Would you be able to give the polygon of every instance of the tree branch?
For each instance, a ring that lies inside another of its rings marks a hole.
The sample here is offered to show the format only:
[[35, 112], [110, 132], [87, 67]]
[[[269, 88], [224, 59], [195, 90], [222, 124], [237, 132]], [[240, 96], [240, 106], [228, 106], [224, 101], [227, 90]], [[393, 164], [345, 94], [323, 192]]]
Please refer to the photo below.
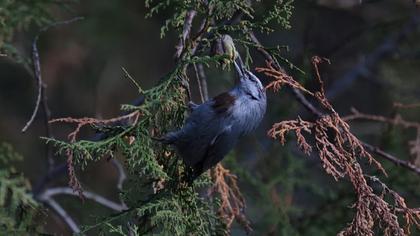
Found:
[[[32, 114], [30, 118], [21, 131], [22, 133], [26, 132], [35, 119], [39, 109], [39, 108], [42, 103], [42, 107], [41, 107], [44, 119], [44, 124], [46, 132], [46, 137], [53, 138], [52, 130], [49, 121], [51, 117], [51, 112], [48, 105], [48, 99], [46, 91], [47, 85], [43, 82], [42, 78], [40, 60], [39, 52], [37, 46], [38, 40], [41, 34], [46, 31], [53, 27], [65, 24], [69, 24], [79, 20], [84, 19], [81, 17], [77, 17], [72, 19], [64, 21], [54, 23], [45, 27], [41, 29], [35, 37], [32, 43], [32, 55], [33, 73], [36, 80], [38, 89], [37, 92], [37, 97], [34, 109]], [[51, 144], [47, 143], [45, 147], [46, 156], [47, 160], [47, 168], [49, 172], [53, 167], [55, 163], [53, 156], [53, 152]]]
[[420, 168], [419, 168], [407, 161], [402, 160], [390, 154], [385, 152], [379, 148], [371, 145], [367, 143], [363, 142], [362, 141], [363, 146], [370, 151], [376, 154], [398, 166], [400, 166], [410, 170], [418, 175], [420, 175]]
[[32, 114], [31, 117], [24, 127], [22, 128], [21, 132], [26, 132], [26, 131], [33, 122], [37, 114], [40, 104], [42, 100], [42, 93], [45, 85], [42, 80], [41, 69], [38, 49], [37, 47], [37, 43], [41, 33], [48, 31], [51, 28], [56, 26], [69, 24], [83, 19], [83, 17], [77, 17], [72, 19], [64, 21], [56, 22], [50, 25], [43, 27], [38, 33], [35, 37], [32, 44], [32, 58], [35, 80], [36, 78], [38, 89], [38, 94], [35, 106]]
[[75, 233], [80, 233], [80, 229], [76, 223], [66, 211], [62, 208], [60, 204], [57, 203], [54, 199], [50, 198], [46, 198], [42, 200], [45, 204], [52, 208], [61, 218], [68, 226], [74, 234]]
[[188, 39], [189, 38], [192, 26], [192, 22], [197, 13], [195, 10], [191, 10], [187, 12], [184, 23], [183, 27], [182, 36], [181, 36], [177, 45], [176, 48], [175, 58], [178, 59], [179, 59], [185, 47], [185, 43]]
[[117, 184], [117, 188], [120, 190], [122, 190], [123, 184], [125, 180], [127, 177], [123, 167], [121, 163], [117, 160], [113, 158], [112, 160], [111, 158], [111, 163], [114, 165], [117, 170], [119, 174], [119, 176]]
[[209, 99], [208, 93], [207, 80], [204, 70], [204, 68], [202, 64], [197, 64], [199, 65], [194, 64], [194, 68], [196, 76], [197, 82], [201, 100], [201, 103], [203, 103]]
[[[125, 204], [116, 203], [96, 193], [88, 191], [83, 191], [83, 196], [87, 199], [89, 199], [110, 209], [120, 212], [127, 209], [127, 207], [123, 205]], [[78, 193], [74, 192], [72, 188], [68, 187], [54, 187], [56, 188], [52, 188], [46, 189], [42, 194], [38, 195], [40, 200], [51, 198], [56, 195], [65, 195], [78, 196]]]
[[[44, 203], [53, 209], [62, 219], [66, 223], [73, 233], [80, 233], [80, 229], [76, 223], [63, 207], [53, 199], [53, 196], [58, 195], [65, 195], [78, 196], [78, 193], [75, 193], [72, 188], [66, 187], [58, 187], [52, 188], [47, 189], [42, 193], [38, 196], [38, 200]], [[96, 193], [87, 191], [84, 191], [83, 194], [84, 197], [115, 211], [121, 212], [128, 209], [124, 203], [119, 204], [107, 199]]]

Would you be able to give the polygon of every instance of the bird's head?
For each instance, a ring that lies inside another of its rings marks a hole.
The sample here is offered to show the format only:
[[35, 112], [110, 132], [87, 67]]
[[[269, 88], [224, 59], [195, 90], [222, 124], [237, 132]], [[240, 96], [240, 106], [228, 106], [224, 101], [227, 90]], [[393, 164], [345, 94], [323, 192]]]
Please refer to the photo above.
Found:
[[246, 92], [254, 94], [257, 94], [262, 92], [264, 88], [260, 81], [252, 72], [247, 69], [240, 56], [234, 44], [232, 37], [228, 35], [223, 35], [221, 39], [224, 54], [228, 56], [231, 61], [233, 61], [234, 66], [239, 78], [238, 84], [240, 88], [241, 88]]
[[244, 89], [253, 93], [254, 94], [259, 93], [264, 90], [264, 88], [261, 82], [257, 76], [256, 76], [250, 71], [246, 68], [241, 58], [238, 53], [238, 56], [235, 58], [234, 63], [235, 69], [238, 74], [239, 80], [239, 85]]

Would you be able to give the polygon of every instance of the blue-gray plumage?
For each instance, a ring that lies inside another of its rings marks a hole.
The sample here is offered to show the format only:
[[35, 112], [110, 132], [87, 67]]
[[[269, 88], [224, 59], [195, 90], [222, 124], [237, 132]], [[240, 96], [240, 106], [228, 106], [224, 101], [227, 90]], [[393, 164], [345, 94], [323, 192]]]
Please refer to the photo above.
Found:
[[238, 58], [234, 62], [236, 70], [239, 75], [239, 79], [235, 86], [229, 91], [221, 94], [200, 105], [191, 104], [191, 108], [192, 112], [186, 120], [184, 125], [180, 130], [166, 134], [162, 140], [164, 143], [174, 145], [187, 166], [191, 167], [193, 172], [189, 177], [193, 180], [205, 171], [214, 166], [234, 147], [240, 137], [247, 134], [256, 129], [265, 114], [266, 108], [266, 95], [265, 90], [260, 81], [253, 73], [244, 68], [242, 61]]

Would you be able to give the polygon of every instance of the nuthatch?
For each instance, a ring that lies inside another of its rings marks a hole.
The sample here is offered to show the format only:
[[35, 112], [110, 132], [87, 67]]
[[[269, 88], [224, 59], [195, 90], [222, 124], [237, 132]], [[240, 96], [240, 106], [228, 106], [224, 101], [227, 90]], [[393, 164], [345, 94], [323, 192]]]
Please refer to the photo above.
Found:
[[168, 133], [160, 139], [163, 143], [174, 145], [182, 158], [186, 165], [192, 169], [192, 173], [188, 178], [192, 181], [205, 171], [214, 166], [223, 159], [226, 154], [234, 147], [240, 137], [247, 134], [256, 129], [265, 114], [266, 108], [266, 95], [265, 90], [259, 79], [251, 72], [246, 69], [231, 40], [230, 36], [226, 36], [222, 39], [224, 49], [229, 56], [233, 55], [235, 69], [239, 76], [239, 79], [231, 90], [223, 93], [199, 105], [191, 104], [191, 113], [185, 122], [184, 126], [177, 131]]

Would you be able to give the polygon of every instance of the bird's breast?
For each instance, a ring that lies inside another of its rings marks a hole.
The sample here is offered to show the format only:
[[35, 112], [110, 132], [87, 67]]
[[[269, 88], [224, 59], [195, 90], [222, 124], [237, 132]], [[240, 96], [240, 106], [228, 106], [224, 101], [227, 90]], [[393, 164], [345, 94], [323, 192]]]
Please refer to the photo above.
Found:
[[241, 99], [236, 102], [233, 111], [234, 119], [238, 121], [238, 128], [241, 129], [243, 134], [246, 134], [256, 129], [265, 114], [266, 108], [266, 102], [265, 93], [264, 96], [260, 97], [259, 99], [255, 99], [251, 98]]

